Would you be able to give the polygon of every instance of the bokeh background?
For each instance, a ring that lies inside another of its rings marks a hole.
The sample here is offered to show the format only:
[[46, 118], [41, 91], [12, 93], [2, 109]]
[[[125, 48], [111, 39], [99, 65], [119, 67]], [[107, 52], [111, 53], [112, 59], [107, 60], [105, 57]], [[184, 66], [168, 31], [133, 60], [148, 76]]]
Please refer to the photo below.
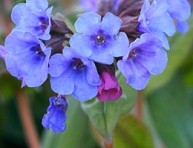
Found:
[[[171, 39], [169, 37], [171, 49], [168, 53], [169, 61], [166, 69], [163, 74], [153, 77], [145, 90], [137, 92], [128, 86], [125, 86], [121, 77], [120, 82], [129, 100], [130, 105], [128, 107], [131, 112], [117, 119], [119, 121], [114, 132], [113, 143], [115, 148], [189, 148], [193, 148], [193, 14], [189, 20], [190, 30], [184, 35], [177, 33]], [[50, 131], [45, 131], [41, 124], [41, 120], [49, 104], [49, 97], [55, 95], [50, 88], [49, 80], [43, 86], [36, 88], [26, 88], [20, 89], [21, 82], [9, 74], [6, 70], [3, 60], [0, 59], [0, 148], [11, 148], [13, 147], [24, 148], [32, 146], [36, 147], [39, 145], [44, 148], [99, 148], [103, 144], [103, 140], [98, 134], [89, 121], [88, 117], [82, 110], [79, 102], [69, 98], [69, 109], [67, 112], [67, 129], [64, 133], [54, 134]], [[63, 15], [73, 24], [78, 15], [83, 12], [79, 4], [78, 0], [50, 0], [50, 5], [54, 5], [54, 15], [58, 16]], [[10, 19], [10, 13], [13, 6], [20, 2], [24, 2], [24, 0], [0, 0], [0, 44], [3, 45], [4, 40], [14, 26]], [[116, 106], [117, 111], [121, 106], [120, 104]], [[111, 106], [112, 102], [107, 105]], [[113, 111], [116, 108], [112, 107]]]

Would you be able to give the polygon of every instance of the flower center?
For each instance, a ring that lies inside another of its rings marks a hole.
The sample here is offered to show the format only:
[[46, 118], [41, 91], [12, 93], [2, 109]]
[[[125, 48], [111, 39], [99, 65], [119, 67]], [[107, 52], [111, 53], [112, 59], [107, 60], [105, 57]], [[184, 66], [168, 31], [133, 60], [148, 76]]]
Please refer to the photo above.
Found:
[[39, 17], [40, 22], [39, 23], [40, 29], [44, 32], [47, 28], [49, 24], [49, 22], [48, 18], [44, 17]]
[[41, 56], [45, 56], [45, 55], [40, 46], [41, 45], [36, 45], [32, 47], [31, 50], [32, 51], [36, 53], [37, 55]]
[[137, 49], [133, 49], [133, 50], [129, 52], [128, 59], [129, 59], [133, 58], [137, 56], [137, 50], [139, 49], [135, 48]]
[[102, 34], [98, 35], [97, 34], [96, 40], [95, 38], [96, 43], [101, 44], [105, 42], [105, 38], [104, 35], [100, 35]]
[[73, 61], [73, 69], [76, 70], [81, 70], [84, 66], [85, 68], [85, 66], [81, 60], [76, 58], [74, 58]]

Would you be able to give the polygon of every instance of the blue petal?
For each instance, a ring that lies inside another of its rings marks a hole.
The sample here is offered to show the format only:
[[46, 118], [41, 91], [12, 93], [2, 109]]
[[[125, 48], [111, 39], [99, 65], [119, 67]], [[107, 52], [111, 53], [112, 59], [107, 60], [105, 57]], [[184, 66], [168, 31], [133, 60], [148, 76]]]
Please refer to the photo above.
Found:
[[42, 125], [47, 129], [53, 128], [52, 129], [52, 130], [54, 133], [63, 132], [65, 129], [66, 128], [65, 123], [66, 118], [65, 111], [66, 111], [68, 106], [67, 107], [67, 103], [65, 99], [66, 98], [60, 97], [52, 97], [48, 100], [50, 100], [50, 104], [47, 110], [47, 114], [45, 114], [42, 120]]
[[80, 3], [83, 8], [87, 11], [96, 11], [97, 7], [96, 9], [96, 2], [98, 1], [94, 0], [80, 0]]
[[[106, 31], [110, 34], [114, 35], [118, 34], [118, 33], [120, 29], [122, 24], [122, 20], [118, 17], [113, 14], [108, 12], [109, 13], [106, 13], [102, 20], [101, 25], [101, 29]], [[108, 27], [112, 25], [113, 22], [113, 26], [112, 27]]]
[[70, 68], [66, 69], [60, 76], [56, 77], [52, 77], [52, 74], [50, 80], [52, 90], [57, 93], [63, 95], [70, 95], [74, 90], [74, 76], [75, 78], [73, 70]]
[[70, 40], [70, 44], [72, 48], [76, 49], [77, 52], [81, 55], [85, 57], [87, 57], [91, 56], [92, 52], [91, 41], [90, 36], [79, 34], [74, 34], [71, 38]]
[[168, 0], [170, 7], [169, 6], [169, 11], [173, 19], [174, 18], [176, 20], [182, 22], [180, 21], [184, 21], [187, 20], [191, 13], [191, 7], [188, 1], [186, 0]]
[[127, 35], [125, 33], [121, 32], [122, 33], [119, 33], [112, 45], [113, 46], [109, 47], [111, 51], [113, 56], [115, 57], [119, 57], [123, 56], [127, 53], [129, 46], [129, 41]]
[[87, 64], [86, 75], [88, 83], [92, 85], [99, 86], [101, 83], [100, 78], [97, 71], [96, 67], [94, 63], [90, 61], [88, 65]]
[[122, 60], [118, 62], [117, 65], [119, 69], [123, 74], [126, 78], [126, 83], [128, 83], [134, 88], [138, 90], [141, 90], [145, 88], [151, 76], [145, 68], [138, 63], [134, 63], [133, 61], [124, 61]]
[[[5, 43], [5, 47], [7, 50], [7, 55], [5, 59], [7, 68], [11, 74], [21, 79], [21, 78], [25, 81], [27, 85], [31, 87], [35, 87], [40, 85], [46, 80], [48, 71], [48, 60], [51, 53], [51, 49], [44, 46], [43, 43], [38, 40], [37, 37], [29, 33], [19, 32], [13, 32], [6, 38]], [[44, 54], [44, 56], [36, 55], [38, 54], [34, 51], [30, 51], [33, 46], [38, 46], [36, 45], [40, 45], [41, 49]]]
[[26, 6], [32, 9], [33, 10], [41, 11], [47, 9], [48, 7], [48, 0], [26, 0]]
[[65, 62], [64, 56], [61, 54], [57, 54], [53, 55], [50, 59], [49, 63], [50, 67], [49, 68], [49, 72], [51, 76], [56, 77], [60, 75], [68, 68], [69, 64]]
[[93, 52], [90, 58], [95, 61], [103, 64], [108, 64], [109, 65], [113, 63], [114, 59], [112, 55], [108, 49], [101, 48], [97, 48], [99, 49], [93, 50]]
[[[135, 59], [139, 62], [137, 63], [141, 63], [150, 73], [155, 75], [159, 74], [163, 72], [167, 64], [168, 59], [167, 58], [167, 53], [162, 49], [161, 48], [158, 52], [154, 53], [153, 54], [152, 52], [153, 56], [148, 56], [148, 54], [151, 55], [151, 52], [147, 54], [144, 54], [144, 52], [141, 52], [137, 58]], [[161, 47], [156, 47], [155, 45], [155, 48], [159, 48]]]
[[189, 27], [188, 23], [186, 22], [177, 22], [176, 26], [178, 31], [182, 34], [186, 33], [188, 31]]
[[173, 20], [170, 16], [169, 13], [164, 13], [163, 15], [150, 20], [149, 19], [149, 23], [148, 26], [150, 31], [153, 32], [165, 32], [168, 36], [172, 36], [175, 32], [175, 28]]
[[92, 85], [91, 86], [88, 82], [86, 78], [86, 71], [82, 71], [81, 73], [77, 74], [75, 82], [74, 93], [73, 91], [72, 96], [79, 100], [80, 101], [84, 102], [85, 101], [89, 100], [93, 98], [97, 95], [98, 91], [98, 90], [97, 86]]
[[27, 8], [25, 3], [21, 3], [19, 4], [13, 7], [15, 8], [12, 9], [11, 18], [12, 20], [17, 26], [19, 23], [23, 18], [23, 17], [27, 17], [25, 15], [29, 16], [28, 15], [28, 14], [30, 10], [31, 9]]
[[86, 13], [85, 13], [79, 16], [79, 17], [76, 21], [74, 25], [77, 32], [79, 33], [83, 33], [89, 35], [87, 34], [92, 34], [94, 32], [98, 30], [94, 29], [95, 28], [99, 28], [101, 20], [101, 16], [96, 13], [92, 12], [88, 12]]

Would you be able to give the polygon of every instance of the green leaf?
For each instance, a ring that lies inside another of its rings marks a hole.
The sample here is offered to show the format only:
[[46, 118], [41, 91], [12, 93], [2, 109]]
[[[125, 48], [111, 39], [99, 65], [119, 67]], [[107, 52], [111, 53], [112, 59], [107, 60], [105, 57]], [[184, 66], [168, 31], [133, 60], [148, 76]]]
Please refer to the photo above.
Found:
[[98, 146], [94, 140], [90, 132], [87, 118], [82, 111], [80, 107], [79, 102], [74, 99], [70, 98], [66, 101], [68, 101], [68, 105], [69, 107], [67, 111], [67, 115], [66, 126], [67, 124], [66, 130], [64, 133], [54, 134], [50, 131], [46, 131], [43, 137], [42, 146], [42, 148], [65, 148], [63, 147], [70, 148], [78, 148], [82, 147], [85, 148], [89, 148], [94, 147], [92, 148], [97, 148]]
[[193, 112], [193, 100], [192, 96], [193, 92], [192, 89], [190, 94], [188, 90], [187, 90], [182, 82], [182, 78], [179, 76], [177, 76], [166, 86], [150, 95], [147, 100], [148, 106], [152, 116], [155, 126], [167, 148], [189, 148], [193, 147], [193, 127], [192, 129], [193, 121], [193, 116], [192, 118]]
[[114, 134], [113, 141], [114, 148], [153, 148], [153, 143], [151, 135], [147, 127], [137, 119], [134, 117], [130, 115], [120, 120], [116, 127]]
[[190, 21], [193, 20], [193, 15], [192, 15], [189, 20], [190, 20], [189, 22], [190, 27], [188, 32], [187, 33], [183, 35], [178, 33], [176, 33], [176, 35], [170, 39], [170, 46], [171, 48], [169, 52], [168, 50], [168, 64], [166, 68], [162, 74], [155, 76], [153, 76], [145, 90], [148, 94], [158, 89], [167, 83], [172, 77], [175, 73], [176, 71], [181, 65], [188, 55], [190, 50], [191, 50], [193, 38], [193, 21]]
[[[123, 88], [123, 92], [126, 91], [125, 93], [128, 95], [123, 94], [121, 98], [116, 101], [108, 101], [104, 103], [99, 101], [96, 99], [86, 102], [81, 104], [82, 108], [88, 116], [92, 124], [98, 131], [107, 141], [111, 141], [114, 129], [120, 116], [122, 116], [129, 113], [129, 112], [132, 108], [134, 105], [136, 98], [136, 91], [133, 89], [128, 85], [125, 85], [121, 88]], [[123, 77], [121, 77], [120, 79], [120, 83], [122, 86]]]

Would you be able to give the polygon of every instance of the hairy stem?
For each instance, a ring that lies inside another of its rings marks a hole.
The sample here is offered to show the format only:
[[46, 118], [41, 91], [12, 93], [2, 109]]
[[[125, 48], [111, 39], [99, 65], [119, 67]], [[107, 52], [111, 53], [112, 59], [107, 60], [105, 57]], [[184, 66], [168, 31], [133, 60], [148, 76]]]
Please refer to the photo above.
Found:
[[17, 104], [21, 120], [23, 126], [24, 132], [26, 136], [27, 142], [30, 148], [39, 148], [40, 146], [37, 133], [35, 127], [34, 122], [33, 122], [29, 106], [27, 102], [27, 99], [25, 94], [24, 91], [19, 91], [17, 94]]
[[136, 108], [136, 113], [137, 117], [139, 120], [143, 120], [143, 91], [138, 91], [137, 101]]

